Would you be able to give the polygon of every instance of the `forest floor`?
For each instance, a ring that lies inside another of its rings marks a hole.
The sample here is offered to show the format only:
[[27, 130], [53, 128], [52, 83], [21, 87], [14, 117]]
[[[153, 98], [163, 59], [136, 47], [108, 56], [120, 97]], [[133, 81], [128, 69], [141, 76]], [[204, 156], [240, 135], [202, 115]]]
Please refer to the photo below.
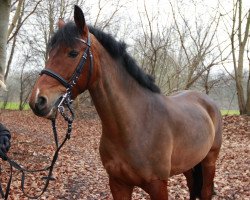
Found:
[[[71, 138], [64, 146], [61, 151], [53, 173], [55, 180], [51, 182], [47, 190], [40, 199], [57, 200], [57, 199], [68, 200], [76, 199], [85, 200], [93, 200], [112, 199], [108, 183], [107, 175], [102, 165], [99, 154], [99, 141], [101, 133], [101, 126], [100, 121], [93, 108], [89, 108], [74, 121], [73, 130]], [[213, 199], [218, 200], [222, 199], [229, 200], [250, 200], [250, 117], [242, 116], [223, 116], [223, 143], [217, 164], [215, 182], [215, 188], [216, 194]], [[53, 136], [50, 121], [37, 117], [30, 111], [10, 111], [0, 110], [0, 122], [9, 128], [12, 134], [12, 145], [9, 156], [30, 169], [35, 168], [40, 168], [49, 164], [55, 148]], [[168, 187], [170, 199], [180, 200], [184, 199], [188, 199], [188, 190], [186, 185], [186, 181], [183, 175], [178, 175], [170, 178]], [[25, 181], [25, 186], [29, 195], [34, 195], [38, 194], [43, 185], [41, 178], [45, 173], [29, 175]], [[15, 170], [13, 175], [13, 179], [9, 199], [16, 200], [29, 198], [24, 197], [21, 190], [21, 175]], [[1, 170], [0, 179], [1, 183], [5, 188], [9, 175], [9, 168], [6, 162], [0, 161]], [[149, 199], [148, 195], [139, 188], [135, 188], [133, 194], [133, 199], [138, 200]], [[64, 138], [66, 127], [67, 127], [63, 119], [59, 118], [58, 123], [58, 129], [61, 140]]]

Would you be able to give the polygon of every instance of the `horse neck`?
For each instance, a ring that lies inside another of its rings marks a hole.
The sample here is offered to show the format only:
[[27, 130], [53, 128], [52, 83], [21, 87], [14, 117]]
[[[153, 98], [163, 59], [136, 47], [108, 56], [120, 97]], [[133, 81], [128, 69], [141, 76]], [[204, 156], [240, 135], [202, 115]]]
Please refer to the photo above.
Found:
[[103, 129], [114, 129], [113, 133], [122, 130], [126, 130], [126, 128], [130, 122], [137, 118], [139, 104], [141, 104], [141, 102], [145, 102], [145, 89], [140, 86], [128, 73], [124, 68], [121, 63], [117, 60], [112, 59], [111, 57], [102, 46], [96, 47], [98, 46], [93, 45], [92, 50], [94, 54], [95, 65], [94, 68], [98, 69], [98, 80], [96, 80], [92, 87], [88, 88], [97, 111], [102, 121]]

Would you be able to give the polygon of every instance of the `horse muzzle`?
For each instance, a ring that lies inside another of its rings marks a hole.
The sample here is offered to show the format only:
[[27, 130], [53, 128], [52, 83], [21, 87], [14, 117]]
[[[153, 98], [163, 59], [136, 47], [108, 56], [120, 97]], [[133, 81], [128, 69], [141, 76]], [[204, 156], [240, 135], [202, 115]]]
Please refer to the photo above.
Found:
[[40, 117], [49, 118], [47, 119], [52, 119], [56, 118], [57, 112], [57, 105], [61, 98], [59, 98], [54, 102], [56, 103], [50, 103], [47, 97], [45, 96], [38, 96], [35, 101], [36, 102], [30, 101], [30, 107], [34, 113], [35, 114]]

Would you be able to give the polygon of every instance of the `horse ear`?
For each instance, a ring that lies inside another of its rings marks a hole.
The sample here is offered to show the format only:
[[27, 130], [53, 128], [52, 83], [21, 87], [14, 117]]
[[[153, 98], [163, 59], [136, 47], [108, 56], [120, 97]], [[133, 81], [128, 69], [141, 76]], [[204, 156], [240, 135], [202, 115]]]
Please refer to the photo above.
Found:
[[85, 23], [85, 18], [83, 12], [79, 6], [75, 5], [74, 8], [74, 20], [77, 27], [81, 35], [85, 34], [84, 33]]
[[58, 23], [58, 28], [61, 29], [64, 27], [65, 23], [63, 19], [61, 18], [59, 18]]

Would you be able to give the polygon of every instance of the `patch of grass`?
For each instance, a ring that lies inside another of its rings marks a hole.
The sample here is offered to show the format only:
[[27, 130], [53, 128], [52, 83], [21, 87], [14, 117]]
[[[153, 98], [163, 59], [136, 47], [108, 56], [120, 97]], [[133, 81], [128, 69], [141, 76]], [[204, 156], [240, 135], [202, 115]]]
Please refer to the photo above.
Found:
[[[19, 103], [15, 102], [8, 102], [5, 108], [5, 109], [10, 110], [19, 110]], [[238, 115], [240, 114], [239, 111], [240, 110], [221, 110], [221, 114], [224, 115]], [[24, 110], [29, 110], [30, 108], [28, 104], [26, 104], [24, 108]], [[0, 102], [0, 108], [3, 109], [4, 103], [2, 102]]]
[[221, 110], [221, 114], [224, 115], [239, 115], [240, 114], [239, 110]]
[[[1, 109], [14, 110], [19, 110], [19, 103], [15, 102], [8, 102], [5, 108], [4, 107], [4, 103], [2, 102], [0, 102], [0, 107]], [[25, 104], [23, 111], [24, 110], [29, 110], [30, 108], [28, 104]]]

